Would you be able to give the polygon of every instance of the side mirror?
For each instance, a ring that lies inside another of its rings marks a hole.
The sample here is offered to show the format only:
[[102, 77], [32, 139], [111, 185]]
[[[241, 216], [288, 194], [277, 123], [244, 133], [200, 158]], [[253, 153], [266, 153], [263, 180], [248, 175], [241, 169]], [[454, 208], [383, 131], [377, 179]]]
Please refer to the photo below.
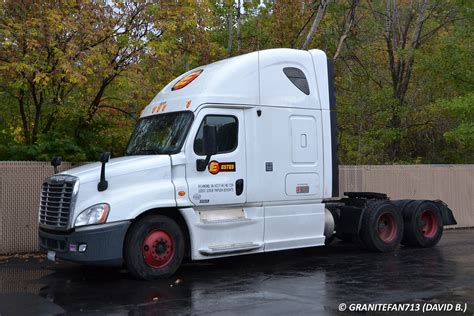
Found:
[[108, 182], [105, 178], [105, 166], [107, 162], [109, 162], [111, 155], [111, 153], [109, 152], [103, 152], [100, 157], [101, 167], [100, 180], [98, 184], [98, 191], [100, 192], [105, 191], [108, 187]]
[[201, 172], [205, 170], [209, 163], [212, 155], [215, 155], [217, 152], [217, 129], [215, 125], [204, 125], [203, 134], [203, 144], [204, 154], [206, 155], [206, 159], [198, 159], [196, 162], [196, 169]]
[[102, 163], [106, 163], [110, 160], [111, 154], [110, 152], [105, 152], [101, 154], [99, 162], [100, 161]]
[[56, 156], [52, 158], [51, 163], [51, 164], [54, 168], [54, 172], [55, 174], [58, 173], [58, 166], [60, 166], [63, 159], [63, 158], [59, 156]]

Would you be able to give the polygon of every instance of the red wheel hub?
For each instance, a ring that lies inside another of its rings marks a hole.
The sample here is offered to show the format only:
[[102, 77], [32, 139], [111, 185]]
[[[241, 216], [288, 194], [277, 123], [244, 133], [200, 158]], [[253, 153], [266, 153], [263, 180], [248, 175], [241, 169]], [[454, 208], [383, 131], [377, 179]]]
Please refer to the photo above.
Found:
[[379, 216], [379, 218], [377, 222], [377, 235], [382, 242], [389, 243], [391, 242], [395, 239], [397, 231], [397, 224], [395, 218], [392, 214], [388, 213], [384, 213]]
[[142, 253], [145, 261], [148, 266], [155, 268], [161, 268], [166, 266], [172, 259], [174, 255], [175, 249], [174, 241], [170, 234], [165, 231], [161, 230], [155, 230], [148, 233], [144, 240], [142, 247]]
[[422, 233], [424, 237], [429, 238], [433, 238], [436, 234], [438, 230], [438, 220], [433, 210], [429, 209], [422, 212], [420, 220], [420, 228]]

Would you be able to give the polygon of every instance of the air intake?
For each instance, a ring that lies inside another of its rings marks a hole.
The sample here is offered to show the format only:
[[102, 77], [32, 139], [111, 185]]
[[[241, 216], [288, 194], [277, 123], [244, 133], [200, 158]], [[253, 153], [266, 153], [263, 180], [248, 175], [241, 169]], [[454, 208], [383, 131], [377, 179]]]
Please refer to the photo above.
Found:
[[60, 229], [65, 230], [70, 228], [70, 218], [73, 208], [77, 192], [78, 180], [76, 177], [65, 175], [55, 175], [45, 180], [42, 187], [41, 198], [39, 210], [39, 222], [40, 226], [51, 229]]

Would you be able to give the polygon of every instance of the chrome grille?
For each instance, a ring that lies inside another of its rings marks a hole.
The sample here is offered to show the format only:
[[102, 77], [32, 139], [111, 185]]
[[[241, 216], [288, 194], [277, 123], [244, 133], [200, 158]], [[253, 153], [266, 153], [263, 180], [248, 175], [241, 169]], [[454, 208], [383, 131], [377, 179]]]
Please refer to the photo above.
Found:
[[43, 184], [42, 189], [39, 211], [39, 222], [41, 226], [56, 229], [65, 229], [69, 228], [70, 215], [72, 212], [75, 198], [77, 178], [72, 176], [59, 176], [53, 176], [45, 180]]

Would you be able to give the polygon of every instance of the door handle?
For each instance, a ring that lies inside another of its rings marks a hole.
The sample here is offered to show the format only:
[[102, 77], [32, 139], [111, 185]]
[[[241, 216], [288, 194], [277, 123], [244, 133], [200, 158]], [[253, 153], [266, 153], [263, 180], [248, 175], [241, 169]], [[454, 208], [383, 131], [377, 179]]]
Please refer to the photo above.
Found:
[[236, 195], [239, 196], [242, 194], [244, 187], [244, 180], [242, 179], [238, 179], [235, 184], [236, 191]]

